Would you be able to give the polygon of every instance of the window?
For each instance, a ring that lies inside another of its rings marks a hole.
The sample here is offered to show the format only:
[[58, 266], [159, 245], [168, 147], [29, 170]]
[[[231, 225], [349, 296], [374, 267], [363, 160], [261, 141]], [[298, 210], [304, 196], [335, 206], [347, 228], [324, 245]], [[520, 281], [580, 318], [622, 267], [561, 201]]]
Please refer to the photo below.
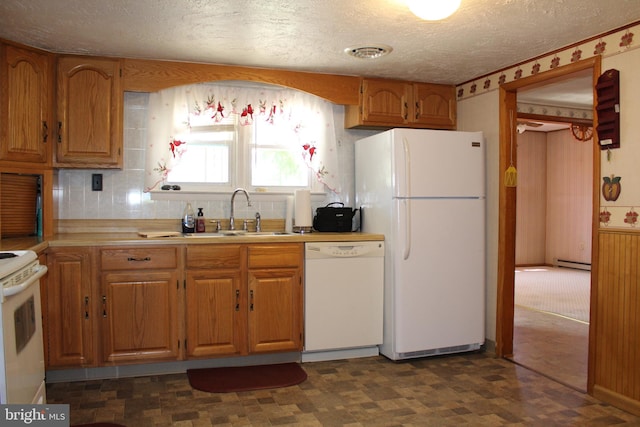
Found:
[[321, 192], [324, 185], [335, 191], [334, 181], [337, 164], [331, 104], [316, 97], [292, 90], [203, 85], [197, 85], [184, 88], [169, 89], [150, 95], [149, 116], [146, 191], [156, 191], [166, 184], [179, 185], [181, 190], [201, 192], [227, 192], [242, 186], [250, 191], [289, 193], [296, 189], [306, 188]]
[[224, 124], [209, 126], [194, 126], [190, 133], [178, 135], [177, 140], [186, 142], [188, 149], [182, 154], [181, 161], [167, 173], [167, 181], [171, 183], [201, 183], [231, 185], [230, 168], [233, 166], [231, 162], [234, 157], [234, 148], [237, 144], [235, 125]]

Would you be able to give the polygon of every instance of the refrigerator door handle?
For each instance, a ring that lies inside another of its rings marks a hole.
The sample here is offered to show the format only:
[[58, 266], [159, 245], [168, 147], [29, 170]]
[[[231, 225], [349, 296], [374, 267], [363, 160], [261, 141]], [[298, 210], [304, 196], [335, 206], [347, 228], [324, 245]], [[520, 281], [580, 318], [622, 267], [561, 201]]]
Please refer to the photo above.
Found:
[[405, 173], [404, 180], [404, 187], [405, 193], [400, 195], [402, 195], [407, 197], [411, 197], [411, 172], [410, 153], [409, 144], [407, 138], [403, 137], [402, 141], [403, 145], [404, 162], [404, 169]]
[[[411, 171], [409, 143], [406, 137], [402, 137], [404, 160], [404, 167], [405, 175], [404, 179], [405, 193], [406, 197], [411, 197]], [[405, 261], [409, 258], [411, 250], [411, 217], [410, 213], [411, 209], [411, 204], [410, 199], [403, 199], [403, 204], [405, 208], [405, 236], [404, 259]]]
[[405, 212], [404, 224], [405, 234], [405, 238], [404, 253], [403, 257], [405, 261], [409, 258], [411, 250], [411, 199], [404, 199], [402, 202], [404, 206]]

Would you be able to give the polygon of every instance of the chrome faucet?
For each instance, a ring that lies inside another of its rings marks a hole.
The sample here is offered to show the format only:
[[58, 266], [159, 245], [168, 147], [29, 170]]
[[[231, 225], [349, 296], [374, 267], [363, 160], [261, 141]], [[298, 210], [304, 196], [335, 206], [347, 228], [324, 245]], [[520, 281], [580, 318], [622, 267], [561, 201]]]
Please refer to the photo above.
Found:
[[247, 200], [247, 206], [251, 206], [251, 202], [248, 194], [246, 190], [242, 188], [237, 188], [233, 193], [231, 199], [230, 217], [229, 226], [229, 230], [235, 230], [234, 211], [234, 200], [236, 196], [236, 194], [240, 192], [244, 193], [245, 196]]

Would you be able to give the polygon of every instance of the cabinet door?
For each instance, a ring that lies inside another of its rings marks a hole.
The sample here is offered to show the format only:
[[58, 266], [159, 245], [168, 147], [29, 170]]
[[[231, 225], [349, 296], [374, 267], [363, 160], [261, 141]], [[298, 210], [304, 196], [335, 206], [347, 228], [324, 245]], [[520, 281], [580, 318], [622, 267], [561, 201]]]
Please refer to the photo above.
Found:
[[56, 154], [56, 165], [60, 167], [99, 168], [122, 168], [123, 127], [122, 123], [123, 111], [123, 92], [120, 74], [121, 64], [119, 60], [85, 58], [81, 57], [61, 57], [58, 61], [58, 125], [58, 136]]
[[246, 353], [246, 321], [245, 310], [247, 298], [246, 287], [241, 289], [241, 270], [194, 270], [187, 272], [186, 299], [186, 319], [187, 357], [195, 357], [229, 355], [238, 355]]
[[455, 86], [415, 83], [413, 86], [413, 108], [414, 116], [410, 119], [415, 123], [427, 125], [432, 128], [449, 129], [455, 129], [456, 125], [456, 111]]
[[248, 277], [249, 292], [248, 311], [249, 353], [264, 353], [282, 351], [302, 351], [302, 290], [301, 271], [297, 268], [275, 268], [273, 269], [265, 269], [249, 270]]
[[401, 125], [405, 124], [410, 121], [409, 112], [409, 102], [411, 94], [411, 84], [399, 81], [390, 81], [382, 80], [368, 79], [363, 81], [362, 106], [362, 120], [364, 124]]
[[103, 273], [101, 301], [103, 348], [103, 363], [136, 362], [155, 360], [177, 360], [179, 347], [178, 339], [178, 274], [174, 271], [163, 271], [157, 272], [142, 271], [138, 272]]
[[5, 45], [2, 49], [2, 72], [0, 72], [0, 123], [4, 124], [0, 128], [0, 160], [5, 160], [46, 164], [50, 162], [51, 144], [53, 140], [51, 119], [52, 111], [52, 78], [53, 74], [51, 57], [47, 54]]
[[95, 343], [97, 335], [95, 331], [97, 326], [95, 295], [92, 284], [95, 283], [92, 265], [92, 255], [90, 251], [77, 248], [51, 248], [47, 254], [48, 273], [46, 295], [46, 304], [44, 304], [47, 334], [45, 341], [48, 367], [70, 367], [93, 366], [96, 361], [94, 357], [96, 347]]

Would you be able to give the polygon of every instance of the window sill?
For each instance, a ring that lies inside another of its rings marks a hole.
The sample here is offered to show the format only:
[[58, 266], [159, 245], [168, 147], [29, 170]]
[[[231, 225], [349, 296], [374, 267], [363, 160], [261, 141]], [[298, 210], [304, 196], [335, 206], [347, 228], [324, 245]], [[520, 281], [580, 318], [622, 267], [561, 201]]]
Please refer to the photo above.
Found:
[[[228, 200], [234, 191], [223, 191], [219, 192], [207, 191], [181, 190], [154, 190], [147, 193], [151, 200], [187, 201], [203, 200], [204, 201]], [[293, 191], [274, 192], [248, 191], [252, 200], [259, 201], [271, 201], [280, 202], [285, 201], [287, 196], [295, 196]], [[312, 201], [323, 201], [326, 197], [326, 192], [312, 190], [311, 195]]]

